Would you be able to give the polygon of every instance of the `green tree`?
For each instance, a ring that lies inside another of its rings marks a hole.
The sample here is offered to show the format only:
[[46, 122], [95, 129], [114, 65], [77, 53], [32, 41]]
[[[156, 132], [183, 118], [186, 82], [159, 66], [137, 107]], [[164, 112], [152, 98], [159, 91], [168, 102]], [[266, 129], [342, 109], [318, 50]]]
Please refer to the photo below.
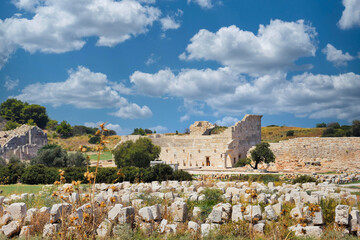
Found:
[[86, 158], [85, 158], [84, 154], [83, 154], [79, 152], [75, 152], [77, 153], [73, 153], [69, 154], [69, 159], [68, 166], [72, 166], [79, 167], [86, 166], [87, 164]]
[[326, 123], [322, 122], [324, 123], [320, 123], [316, 124], [316, 128], [325, 128], [327, 126]]
[[21, 125], [14, 121], [11, 120], [9, 121], [5, 124], [5, 131], [16, 129], [17, 127], [21, 126]]
[[61, 122], [59, 126], [56, 127], [56, 132], [63, 138], [67, 138], [72, 136], [72, 129], [71, 125], [64, 120], [64, 121]]
[[46, 129], [51, 130], [56, 130], [56, 128], [58, 125], [58, 121], [56, 120], [49, 120], [46, 126]]
[[141, 128], [135, 128], [132, 134], [130, 135], [144, 135], [142, 136], [146, 135], [145, 130]]
[[289, 130], [288, 132], [287, 130], [286, 136], [294, 136], [294, 131], [293, 130]]
[[360, 120], [354, 120], [352, 123], [352, 135], [356, 137], [360, 137]]
[[9, 121], [18, 122], [16, 123], [21, 123], [22, 118], [21, 116], [22, 110], [27, 103], [24, 104], [22, 101], [12, 98], [10, 98], [8, 99], [0, 105], [0, 116]]
[[119, 145], [113, 152], [116, 164], [118, 168], [129, 166], [143, 167], [144, 168], [149, 167], [151, 161], [157, 159], [160, 153], [160, 147], [153, 144], [151, 140], [147, 138], [140, 138], [134, 142], [132, 141], [127, 141]]
[[32, 165], [38, 164], [42, 164], [48, 167], [65, 167], [69, 165], [69, 157], [66, 151], [59, 146], [55, 144], [50, 144], [44, 146], [38, 150], [36, 158], [34, 158], [31, 162]]
[[257, 144], [255, 148], [256, 149], [251, 150], [250, 155], [251, 153], [251, 160], [256, 163], [255, 164], [253, 167], [250, 162], [250, 165], [252, 168], [257, 169], [259, 163], [264, 163], [268, 164], [272, 162], [275, 162], [275, 156], [271, 149], [268, 147], [270, 147], [269, 143], [263, 142], [264, 143]]
[[45, 129], [46, 126], [49, 120], [48, 116], [46, 112], [46, 108], [42, 106], [34, 104], [30, 104], [32, 105], [24, 105], [24, 108], [22, 109], [21, 116], [22, 120], [21, 118], [22, 123], [26, 123], [31, 120], [39, 127], [43, 129]]

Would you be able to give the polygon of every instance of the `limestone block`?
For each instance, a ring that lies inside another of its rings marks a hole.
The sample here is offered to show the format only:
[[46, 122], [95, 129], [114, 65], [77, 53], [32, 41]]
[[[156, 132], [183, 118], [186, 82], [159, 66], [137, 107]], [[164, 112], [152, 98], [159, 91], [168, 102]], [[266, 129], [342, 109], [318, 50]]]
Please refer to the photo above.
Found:
[[25, 220], [25, 224], [30, 224], [34, 215], [40, 211], [36, 208], [29, 208], [31, 209], [27, 210]]
[[360, 214], [358, 210], [352, 210], [350, 213], [350, 230], [351, 232], [360, 231]]
[[97, 235], [101, 238], [104, 238], [110, 235], [111, 231], [111, 222], [109, 220], [105, 219], [99, 226], [96, 231]]
[[21, 221], [25, 218], [26, 214], [26, 204], [24, 203], [13, 203], [5, 210], [12, 216], [13, 220], [17, 220]]
[[30, 226], [23, 226], [21, 229], [19, 236], [20, 238], [22, 237], [27, 238], [31, 236], [32, 234], [33, 236], [33, 232], [34, 230], [33, 225], [28, 225]]
[[293, 218], [298, 219], [303, 217], [303, 214], [300, 207], [297, 206], [290, 211], [290, 216]]
[[172, 203], [171, 207], [171, 211], [173, 218], [174, 221], [177, 222], [182, 222], [186, 221], [187, 216], [187, 212], [188, 208], [187, 209], [187, 204], [184, 202], [177, 201], [177, 202]]
[[133, 200], [132, 201], [132, 206], [137, 209], [141, 208], [142, 205], [143, 207], [144, 201], [143, 199], [135, 199]]
[[118, 217], [118, 223], [121, 224], [125, 224], [125, 223], [129, 224], [133, 224], [135, 219], [135, 209], [136, 208], [128, 206], [130, 207], [125, 207], [121, 209], [119, 214]]
[[210, 233], [218, 230], [220, 225], [218, 224], [210, 224], [204, 223], [206, 224], [201, 224], [201, 235], [204, 237], [209, 235]]
[[207, 219], [208, 222], [213, 223], [221, 223], [222, 221], [222, 209], [220, 208], [213, 208], [211, 213], [209, 215]]
[[241, 221], [245, 219], [244, 218], [242, 210], [242, 204], [236, 204], [238, 205], [234, 205], [232, 209], [232, 221], [235, 222]]
[[0, 225], [5, 225], [9, 223], [9, 222], [13, 220], [12, 216], [9, 214], [7, 213], [3, 215], [0, 219]]
[[264, 232], [265, 223], [257, 223], [256, 225], [255, 223], [253, 227], [254, 231], [255, 232], [263, 234]]
[[260, 206], [258, 205], [252, 206], [254, 205], [250, 205], [246, 207], [244, 214], [244, 219], [251, 222], [254, 218], [261, 220], [262, 218], [262, 214]]
[[154, 231], [154, 223], [152, 222], [141, 222], [139, 226], [140, 228], [144, 233], [149, 235], [150, 234]]
[[39, 212], [42, 214], [46, 213], [50, 213], [50, 208], [46, 207], [41, 207], [43, 208], [40, 208]]
[[158, 231], [161, 233], [164, 233], [165, 231], [166, 226], [168, 222], [166, 219], [163, 219], [160, 223]]
[[115, 206], [110, 209], [108, 213], [108, 219], [111, 221], [117, 221], [117, 219], [120, 213], [123, 206], [122, 204], [115, 204]]
[[67, 203], [63, 203], [59, 204], [54, 204], [51, 209], [50, 212], [50, 221], [52, 221], [54, 223], [60, 221], [62, 216], [66, 216], [71, 213], [72, 205], [71, 205]]
[[177, 230], [177, 225], [175, 224], [167, 224], [165, 228], [165, 232], [168, 234], [176, 234]]
[[161, 206], [160, 204], [156, 204], [150, 207], [151, 209], [151, 210], [153, 217], [154, 220], [157, 221], [162, 219], [160, 208]]
[[199, 231], [200, 227], [199, 224], [193, 221], [189, 221], [188, 224], [188, 229], [191, 231], [195, 232], [195, 233]]
[[152, 212], [151, 207], [144, 207], [140, 209], [138, 213], [142, 220], [146, 222], [150, 222], [150, 221], [154, 220], [154, 218]]
[[20, 221], [12, 221], [8, 224], [3, 226], [1, 229], [4, 235], [9, 238], [14, 236], [18, 234], [20, 232], [20, 228], [21, 226], [19, 222]]
[[57, 223], [55, 224], [47, 224], [44, 226], [43, 235], [44, 238], [49, 237], [54, 237], [57, 232], [59, 232], [61, 226], [62, 225]]
[[349, 223], [349, 206], [345, 205], [338, 205], [335, 210], [335, 222], [340, 225], [348, 225]]
[[319, 207], [320, 211], [316, 212], [312, 212], [312, 214], [309, 210], [309, 207], [305, 207], [303, 210], [305, 216], [308, 221], [311, 222], [315, 225], [323, 225], [324, 223], [323, 215], [321, 207]]
[[130, 194], [124, 194], [121, 198], [122, 203], [125, 204], [130, 204]]
[[202, 212], [200, 207], [194, 207], [192, 214], [194, 218], [199, 218], [201, 214], [201, 212]]
[[271, 205], [267, 205], [269, 206], [266, 206], [264, 210], [265, 210], [265, 212], [267, 220], [277, 220], [277, 216], [276, 213]]

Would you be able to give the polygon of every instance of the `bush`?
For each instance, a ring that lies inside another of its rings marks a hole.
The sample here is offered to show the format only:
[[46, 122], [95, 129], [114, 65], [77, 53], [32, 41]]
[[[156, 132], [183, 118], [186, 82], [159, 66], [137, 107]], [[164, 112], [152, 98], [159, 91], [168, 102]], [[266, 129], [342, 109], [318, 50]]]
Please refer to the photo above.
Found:
[[336, 132], [334, 128], [327, 128], [323, 131], [322, 136], [323, 137], [334, 137], [335, 133]]
[[288, 132], [287, 130], [286, 136], [294, 136], [294, 131], [293, 130], [289, 130]]
[[147, 138], [140, 138], [134, 142], [132, 141], [127, 141], [121, 144], [112, 152], [114, 156], [117, 167], [120, 168], [128, 166], [132, 166], [146, 168], [150, 166], [150, 161], [157, 159], [160, 153], [160, 147], [153, 144], [151, 140]]
[[20, 124], [19, 124], [16, 122], [9, 120], [11, 121], [6, 122], [5, 129], [5, 131], [7, 131], [15, 129], [20, 126], [22, 125]]
[[205, 200], [201, 201], [198, 205], [199, 208], [200, 206], [201, 212], [201, 218], [205, 218], [211, 213], [213, 206], [222, 201], [222, 192], [220, 189], [212, 188], [205, 188], [204, 190], [199, 193], [206, 195], [205, 196]]
[[81, 153], [79, 152], [75, 152], [77, 153], [70, 153], [69, 156], [68, 166], [74, 166], [79, 167], [86, 166], [87, 164], [87, 160], [85, 156]]
[[328, 129], [329, 128], [333, 128], [336, 129], [340, 128], [340, 124], [337, 122], [331, 122], [327, 124]]
[[320, 199], [320, 206], [322, 210], [323, 214], [324, 221], [326, 224], [327, 225], [333, 224], [335, 219], [335, 210], [338, 203], [335, 199], [330, 198]]
[[354, 120], [352, 123], [352, 135], [356, 137], [360, 137], [360, 120]]
[[23, 174], [21, 178], [21, 182], [25, 184], [51, 184], [55, 182], [58, 178], [58, 170], [55, 168], [49, 168], [43, 165], [34, 165], [26, 168], [25, 169]]
[[21, 163], [17, 163], [13, 164], [9, 164], [5, 167], [1, 167], [0, 170], [0, 182], [3, 184], [13, 184], [17, 183], [20, 179], [24, 171], [25, 167], [25, 165]]
[[67, 138], [72, 136], [72, 130], [71, 125], [66, 122], [67, 121], [62, 121], [56, 128], [56, 132], [63, 138]]
[[9, 160], [9, 164], [17, 164], [21, 163], [21, 162], [20, 158], [16, 156], [12, 156]]
[[250, 164], [251, 160], [252, 159], [246, 158], [242, 158], [233, 166], [236, 167], [243, 167], [249, 164]]
[[316, 182], [318, 181], [314, 178], [308, 175], [302, 175], [297, 177], [293, 180], [293, 184], [300, 183], [315, 182]]
[[192, 175], [185, 171], [181, 170], [177, 170], [173, 172], [173, 179], [179, 181], [192, 181], [193, 179]]
[[93, 136], [87, 141], [91, 144], [96, 144], [100, 143], [101, 138], [99, 137], [101, 136]]
[[[76, 181], [80, 181], [83, 183], [87, 183], [86, 178], [85, 180], [84, 174], [86, 171], [86, 167], [67, 167], [63, 169], [65, 173], [64, 175], [66, 182], [71, 183], [69, 182]], [[91, 168], [90, 170], [92, 170]], [[59, 177], [59, 174], [58, 175]]]
[[64, 167], [68, 166], [69, 158], [66, 151], [59, 146], [54, 144], [50, 144], [44, 146], [38, 150], [37, 157], [32, 160], [31, 163], [32, 165], [37, 164], [42, 164], [48, 167]]
[[7, 164], [5, 159], [0, 157], [0, 167], [5, 167]]
[[96, 179], [97, 184], [98, 183], [114, 183], [117, 179], [118, 178], [117, 173], [117, 168], [113, 168], [115, 167], [111, 168], [99, 168], [98, 171]]
[[324, 123], [320, 123], [316, 124], [316, 128], [325, 128], [326, 127], [326, 123], [322, 122]]

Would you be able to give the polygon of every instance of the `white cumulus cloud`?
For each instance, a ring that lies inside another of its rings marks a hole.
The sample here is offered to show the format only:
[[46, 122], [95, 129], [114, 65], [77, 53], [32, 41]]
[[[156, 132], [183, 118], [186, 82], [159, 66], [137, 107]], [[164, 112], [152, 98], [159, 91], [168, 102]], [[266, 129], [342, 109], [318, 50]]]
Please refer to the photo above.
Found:
[[114, 83], [108, 80], [106, 75], [102, 73], [96, 73], [92, 72], [87, 67], [80, 66], [75, 70], [70, 70], [68, 79], [63, 82], [51, 82], [43, 84], [39, 83], [29, 85], [22, 90], [20, 95], [16, 96], [15, 97], [21, 100], [41, 104], [52, 104], [53, 106], [72, 105], [78, 108], [98, 109], [105, 108], [116, 108], [118, 109], [113, 115], [123, 118], [131, 118], [129, 119], [150, 117], [152, 114], [151, 110], [146, 106], [141, 107], [134, 103], [129, 103], [127, 99], [121, 96], [117, 90], [112, 87]]
[[358, 0], [343, 0], [342, 2], [345, 8], [340, 19], [338, 23], [339, 27], [344, 30], [349, 29], [355, 27], [360, 27], [360, 1]]
[[168, 129], [168, 128], [164, 126], [159, 125], [154, 127], [148, 128], [154, 132], [155, 130], [156, 132], [157, 133], [164, 133], [169, 130]]
[[220, 120], [217, 120], [215, 123], [220, 126], [232, 126], [240, 120], [238, 118], [230, 117], [232, 116], [227, 116], [222, 119]]
[[18, 48], [22, 48], [31, 53], [38, 51], [48, 53], [61, 53], [81, 49], [86, 42], [86, 37], [98, 37], [96, 45], [110, 47], [120, 43], [134, 36], [147, 32], [149, 27], [161, 17], [161, 11], [157, 8], [147, 5], [142, 5], [138, 1], [126, 0], [119, 1], [111, 0], [63, 0], [59, 1], [53, 0], [16, 0], [14, 3], [18, 8], [33, 12], [34, 16], [30, 18], [24, 18], [16, 14], [12, 17], [0, 21], [0, 67], [6, 62], [10, 54]]
[[344, 53], [340, 50], [336, 49], [333, 45], [329, 44], [327, 44], [327, 46], [321, 51], [326, 55], [326, 59], [334, 64], [334, 65], [339, 66], [346, 66], [348, 61], [354, 60], [354, 57], [349, 54], [348, 52]]
[[286, 22], [279, 20], [272, 20], [268, 26], [260, 25], [257, 35], [251, 32], [242, 30], [235, 26], [223, 27], [219, 29], [216, 33], [211, 32], [205, 29], [201, 30], [190, 39], [191, 43], [187, 46], [186, 51], [179, 57], [184, 60], [214, 60], [225, 66], [230, 66], [241, 72], [256, 75], [281, 70], [285, 70], [295, 66], [294, 62], [301, 57], [308, 57], [315, 56], [316, 48], [314, 41], [317, 34], [315, 30], [312, 26], [305, 24], [303, 20], [299, 20], [295, 22]]
[[202, 8], [205, 9], [209, 9], [213, 7], [212, 0], [187, 0], [188, 5], [189, 4], [192, 2], [193, 2], [197, 4]]
[[173, 17], [167, 16], [165, 17], [160, 19], [161, 27], [163, 31], [166, 31], [170, 29], [178, 29], [180, 27], [180, 23], [176, 21]]
[[19, 79], [13, 80], [8, 76], [6, 76], [5, 79], [4, 87], [8, 90], [6, 91], [9, 91], [13, 89], [18, 86], [19, 82], [19, 80], [17, 80]]

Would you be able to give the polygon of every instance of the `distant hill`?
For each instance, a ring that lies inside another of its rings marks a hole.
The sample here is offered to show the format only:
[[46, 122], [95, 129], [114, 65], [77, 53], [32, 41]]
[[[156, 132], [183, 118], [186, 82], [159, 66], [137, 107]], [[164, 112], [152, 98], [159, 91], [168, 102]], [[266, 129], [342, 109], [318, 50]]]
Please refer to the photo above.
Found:
[[[287, 140], [292, 138], [303, 137], [321, 137], [322, 134], [325, 129], [326, 128], [306, 128], [292, 127], [280, 126], [282, 127], [276, 126], [267, 127], [262, 127], [262, 141], [267, 142], [278, 142], [282, 140]], [[294, 131], [294, 135], [292, 136], [287, 136], [287, 131]]]
[[[76, 136], [71, 137], [66, 139], [63, 139], [59, 137], [54, 138], [53, 136], [53, 132], [49, 132], [51, 133], [48, 133], [48, 140], [49, 144], [55, 144], [59, 145], [63, 148], [68, 151], [73, 151], [78, 150], [79, 146], [81, 145], [91, 147], [91, 148], [96, 146], [96, 144], [91, 144], [88, 142], [89, 138], [88, 135]], [[105, 139], [110, 141], [110, 143], [106, 144], [107, 148], [111, 151], [120, 140], [121, 138], [122, 137], [115, 135], [112, 136], [109, 136]]]

